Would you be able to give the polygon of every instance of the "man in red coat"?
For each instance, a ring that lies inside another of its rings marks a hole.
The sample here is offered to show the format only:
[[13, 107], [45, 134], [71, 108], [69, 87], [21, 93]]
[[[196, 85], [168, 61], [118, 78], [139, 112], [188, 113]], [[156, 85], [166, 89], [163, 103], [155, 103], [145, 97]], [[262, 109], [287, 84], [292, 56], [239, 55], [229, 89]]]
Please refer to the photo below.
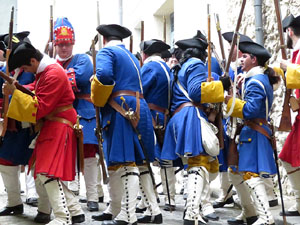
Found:
[[[35, 74], [35, 82], [27, 86], [36, 93], [33, 97], [18, 90], [14, 84], [4, 86], [4, 90], [6, 94], [11, 94], [12, 96], [8, 111], [8, 117], [18, 120], [36, 124], [36, 127], [40, 127], [39, 135], [36, 141], [34, 151], [30, 160], [29, 165], [34, 165], [35, 169], [36, 185], [44, 186], [43, 193], [39, 187], [40, 201], [44, 202], [48, 199], [52, 208], [55, 218], [49, 224], [53, 225], [78, 223], [85, 220], [83, 212], [78, 202], [71, 191], [64, 185], [62, 181], [69, 181], [74, 179], [75, 173], [76, 139], [73, 126], [76, 122], [76, 112], [72, 105], [74, 99], [74, 95], [65, 72], [55, 61], [47, 56], [42, 54], [30, 44], [26, 43], [21, 43], [10, 55], [8, 64], [10, 70], [20, 68], [27, 72], [31, 72]], [[43, 204], [43, 207], [39, 207], [39, 214], [50, 216], [51, 209]]]
[[[291, 131], [286, 140], [282, 150], [279, 156], [280, 160], [281, 159], [286, 170], [296, 198], [296, 204], [289, 209], [285, 212], [286, 216], [300, 216], [300, 149], [300, 116], [299, 111], [297, 115]], [[280, 64], [282, 70], [286, 71], [287, 89], [293, 89], [298, 88], [296, 91], [296, 97], [299, 98], [300, 96], [300, 87], [289, 87], [289, 78], [299, 79], [300, 73], [300, 16], [295, 18], [292, 14], [286, 18], [282, 22], [284, 30], [288, 34], [287, 47], [293, 50], [292, 57], [291, 61], [287, 61], [283, 60]]]

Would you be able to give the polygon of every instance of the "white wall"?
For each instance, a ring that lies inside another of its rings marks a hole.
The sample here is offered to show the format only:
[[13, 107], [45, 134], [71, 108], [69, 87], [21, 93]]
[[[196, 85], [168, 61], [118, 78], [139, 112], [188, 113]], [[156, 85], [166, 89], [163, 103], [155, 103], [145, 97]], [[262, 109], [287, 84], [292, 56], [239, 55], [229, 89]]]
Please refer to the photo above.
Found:
[[[31, 33], [29, 37], [31, 40], [34, 46], [43, 51], [49, 37], [49, 29], [50, 5], [53, 5], [54, 22], [57, 17], [67, 17], [74, 27], [76, 40], [74, 48], [74, 53], [82, 53], [87, 51], [91, 44], [93, 38], [97, 33], [96, 29], [97, 25], [97, 0], [19, 0], [18, 21], [18, 31], [29, 30]], [[118, 0], [99, 0], [100, 22], [101, 24], [108, 23], [119, 23], [118, 4]]]

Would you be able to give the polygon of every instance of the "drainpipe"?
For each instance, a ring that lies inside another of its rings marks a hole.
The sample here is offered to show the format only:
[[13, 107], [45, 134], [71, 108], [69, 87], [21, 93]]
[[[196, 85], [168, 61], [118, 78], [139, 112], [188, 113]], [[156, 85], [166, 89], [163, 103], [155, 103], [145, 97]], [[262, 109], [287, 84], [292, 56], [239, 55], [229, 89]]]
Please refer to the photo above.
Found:
[[262, 20], [262, 0], [256, 0], [254, 1], [255, 19], [255, 32], [256, 42], [262, 45], [264, 45], [263, 25]]
[[123, 25], [123, 0], [119, 0], [119, 24], [122, 25]]

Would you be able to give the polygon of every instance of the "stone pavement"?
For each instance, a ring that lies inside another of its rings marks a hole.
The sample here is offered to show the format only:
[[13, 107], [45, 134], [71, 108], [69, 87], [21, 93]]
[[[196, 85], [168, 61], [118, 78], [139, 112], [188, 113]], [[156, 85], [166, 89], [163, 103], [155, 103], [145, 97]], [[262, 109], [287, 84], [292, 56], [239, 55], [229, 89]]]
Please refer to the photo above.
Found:
[[[37, 212], [37, 208], [29, 206], [24, 203], [24, 214], [20, 216], [10, 216], [0, 217], [0, 225], [37, 225], [39, 224], [32, 222]], [[182, 195], [176, 195], [176, 203], [177, 207], [175, 212], [167, 212], [162, 210], [163, 215], [164, 225], [182, 225], [183, 221], [182, 217], [184, 209], [184, 204], [185, 202]], [[225, 208], [216, 209], [216, 213], [219, 215], [220, 219], [219, 221], [209, 221], [208, 224], [213, 225], [218, 225], [227, 224], [227, 219], [231, 218], [238, 215], [240, 212], [239, 206], [232, 204]], [[86, 225], [101, 224], [100, 222], [92, 220], [91, 216], [99, 213], [106, 208], [106, 204], [104, 203], [99, 204], [100, 212], [92, 213], [87, 211], [85, 203], [80, 203], [85, 213], [86, 217], [86, 221], [80, 225]], [[278, 215], [281, 210], [281, 206], [277, 206], [270, 209], [276, 220], [276, 225], [283, 225], [282, 218]], [[0, 178], [0, 208], [3, 208], [5, 206], [6, 198], [6, 194], [3, 187], [2, 180]], [[300, 217], [287, 217], [287, 225], [300, 225]], [[211, 183], [211, 187], [213, 191], [212, 197], [217, 196], [219, 184], [217, 179]], [[285, 197], [285, 205], [286, 209], [294, 203], [294, 200], [290, 197]], [[80, 194], [77, 198], [83, 197], [85, 192], [84, 183], [82, 183], [81, 188]], [[24, 172], [21, 176], [21, 182], [22, 190], [25, 190], [24, 177]], [[161, 210], [164, 205], [164, 199], [162, 195], [160, 195], [161, 204], [160, 202]], [[22, 194], [23, 201], [25, 201], [25, 194]], [[107, 196], [106, 196], [104, 201], [108, 201]], [[105, 193], [107, 193], [107, 189], [105, 187]], [[84, 179], [79, 179], [83, 182]]]

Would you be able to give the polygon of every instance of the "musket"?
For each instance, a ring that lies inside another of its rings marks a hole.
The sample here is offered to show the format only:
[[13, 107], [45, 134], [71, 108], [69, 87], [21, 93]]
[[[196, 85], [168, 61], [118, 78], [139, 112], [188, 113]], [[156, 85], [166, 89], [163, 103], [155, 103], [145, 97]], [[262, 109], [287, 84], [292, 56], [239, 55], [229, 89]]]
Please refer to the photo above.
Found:
[[167, 17], [163, 16], [163, 40], [166, 44], [166, 34], [167, 36], [166, 27], [167, 29], [166, 22], [166, 18]]
[[234, 49], [237, 42], [238, 33], [240, 26], [243, 14], [245, 7], [246, 1], [248, 0], [243, 0], [240, 11], [238, 19], [235, 30], [231, 44], [230, 50], [227, 61], [225, 69], [225, 75], [228, 76], [229, 68], [230, 68], [230, 64], [233, 54]]
[[274, 154], [275, 162], [277, 171], [278, 181], [279, 188], [281, 201], [282, 210], [283, 224], [286, 225], [287, 225], [287, 223], [286, 219], [284, 203], [283, 198], [283, 192], [282, 187], [280, 174], [279, 169], [278, 158], [276, 142], [274, 126], [273, 122], [272, 120], [270, 126], [272, 131], [271, 142]]
[[207, 15], [208, 29], [208, 33], [207, 37], [208, 43], [208, 50], [207, 48], [208, 54], [207, 58], [208, 72], [208, 79], [207, 79], [209, 83], [212, 80], [211, 75], [211, 29], [210, 25], [211, 27], [210, 11], [210, 6], [211, 5], [207, 4]]
[[80, 123], [80, 120], [81, 116], [79, 115], [77, 115], [77, 120], [75, 126], [74, 124], [74, 129], [76, 134], [77, 140], [77, 164], [78, 178], [80, 182], [80, 172], [84, 173], [84, 155], [83, 138], [83, 130], [82, 132], [83, 127]]
[[50, 21], [50, 26], [49, 39], [45, 47], [44, 53], [49, 55], [50, 58], [53, 58], [54, 47], [53, 44], [53, 7], [54, 6], [50, 5], [50, 18], [49, 23]]
[[[141, 21], [141, 42], [145, 41], [144, 40], [144, 21]], [[140, 63], [140, 67], [144, 66], [143, 65], [143, 62], [141, 58]]]
[[130, 42], [129, 49], [132, 54], [133, 50], [133, 37], [131, 34], [130, 38]]
[[[8, 62], [9, 57], [12, 50], [12, 42], [13, 32], [14, 14], [14, 7], [12, 7], [10, 20], [9, 27], [9, 33], [8, 46], [6, 50], [6, 76], [10, 77]], [[1, 118], [3, 118], [3, 125], [1, 134], [1, 138], [0, 143], [2, 143], [7, 129], [7, 125], [8, 121], [7, 114], [8, 109], [9, 97], [8, 95], [3, 95], [3, 107], [1, 113]]]
[[[98, 142], [99, 164], [100, 162], [103, 178], [103, 182], [104, 184], [108, 184], [109, 180], [108, 173], [103, 150], [103, 133], [102, 122], [100, 114], [101, 114], [101, 110], [100, 107], [96, 107], [95, 105], [96, 117], [96, 127], [95, 131]], [[94, 39], [92, 41], [91, 49], [92, 51], [93, 67], [94, 74], [96, 74], [96, 56], [95, 45], [96, 41], [98, 38], [97, 34]]]
[[[27, 94], [31, 96], [35, 96], [35, 94], [28, 89], [23, 86], [17, 82], [15, 82], [16, 89], [17, 89], [21, 91], [26, 94]], [[0, 77], [2, 78], [10, 84], [13, 84], [14, 80], [14, 79], [9, 76], [1, 71], [0, 72]]]
[[[97, 1], [97, 26], [101, 25], [100, 24], [100, 16], [99, 5], [99, 1]], [[99, 50], [102, 49], [102, 45], [101, 36], [98, 32], [97, 36], [98, 34], [98, 44]]]
[[[292, 128], [291, 121], [291, 116], [289, 102], [291, 94], [291, 89], [287, 89], [286, 87], [286, 92], [285, 91], [284, 99], [282, 115], [278, 131], [291, 131], [291, 126]], [[277, 23], [278, 31], [280, 39], [280, 47], [281, 51], [282, 59], [287, 60], [286, 48], [285, 46], [283, 32], [281, 16], [279, 1], [280, 0], [274, 0], [275, 10], [276, 11]], [[286, 86], [286, 82], [284, 79], [285, 85]]]
[[219, 14], [215, 14], [215, 18], [217, 33], [218, 33], [219, 43], [221, 51], [222, 58], [223, 62], [223, 65], [226, 65], [226, 59], [224, 47], [222, 35], [221, 30], [220, 22], [219, 18]]

